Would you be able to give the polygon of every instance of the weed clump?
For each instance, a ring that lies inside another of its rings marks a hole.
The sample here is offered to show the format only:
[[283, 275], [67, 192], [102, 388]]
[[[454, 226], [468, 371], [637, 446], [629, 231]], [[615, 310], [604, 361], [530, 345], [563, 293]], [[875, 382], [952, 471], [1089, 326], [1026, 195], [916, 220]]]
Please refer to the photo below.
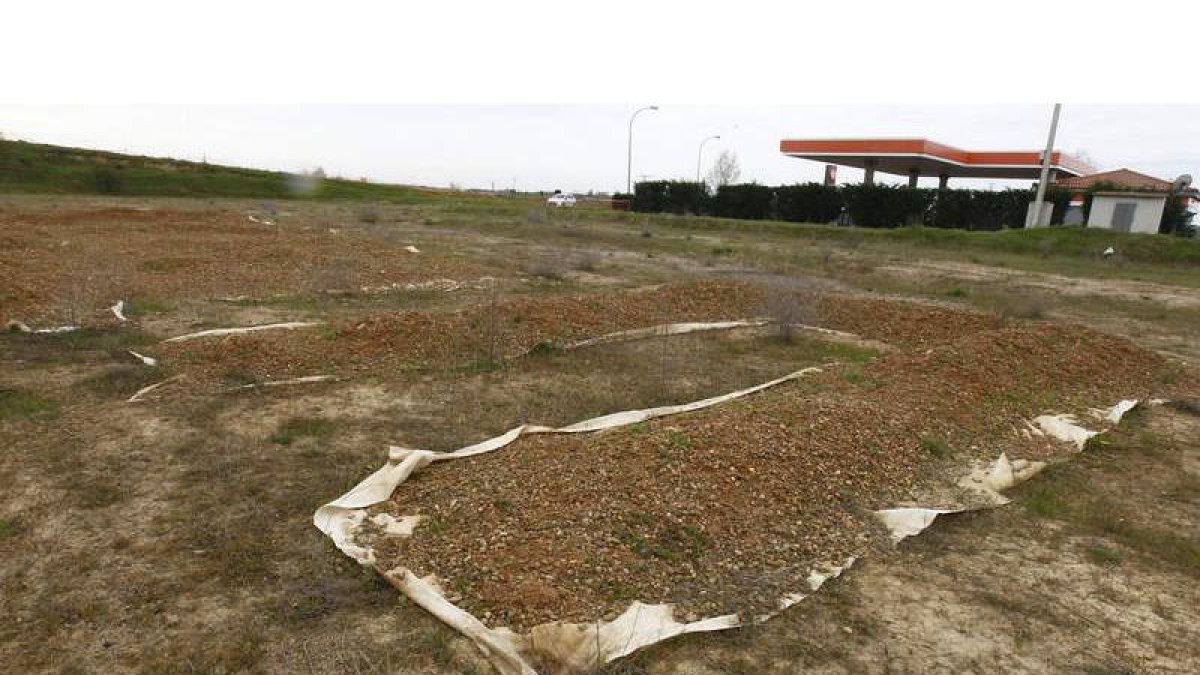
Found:
[[0, 419], [22, 419], [34, 422], [46, 422], [57, 418], [61, 411], [58, 403], [35, 393], [17, 389], [0, 389]]
[[952, 449], [948, 442], [939, 437], [933, 436], [926, 436], [921, 439], [921, 448], [930, 455], [938, 459], [944, 459], [950, 457], [954, 454]]
[[764, 300], [763, 311], [764, 315], [770, 318], [776, 337], [787, 342], [791, 341], [799, 327], [811, 321], [813, 314], [806, 302], [796, 293], [782, 288], [773, 288], [768, 291]]
[[332, 421], [319, 418], [297, 417], [285, 421], [270, 439], [272, 443], [280, 445], [290, 445], [299, 438], [308, 437], [320, 439], [329, 436], [336, 428]]

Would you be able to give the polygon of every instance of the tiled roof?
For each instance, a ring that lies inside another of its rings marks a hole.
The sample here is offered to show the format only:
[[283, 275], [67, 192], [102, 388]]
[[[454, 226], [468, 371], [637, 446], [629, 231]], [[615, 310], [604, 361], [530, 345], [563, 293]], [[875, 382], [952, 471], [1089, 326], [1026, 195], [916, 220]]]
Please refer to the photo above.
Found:
[[1088, 189], [1100, 183], [1109, 183], [1119, 188], [1142, 190], [1169, 191], [1172, 185], [1171, 181], [1164, 180], [1123, 168], [1116, 170], [1063, 179], [1056, 182], [1054, 186], [1071, 189]]

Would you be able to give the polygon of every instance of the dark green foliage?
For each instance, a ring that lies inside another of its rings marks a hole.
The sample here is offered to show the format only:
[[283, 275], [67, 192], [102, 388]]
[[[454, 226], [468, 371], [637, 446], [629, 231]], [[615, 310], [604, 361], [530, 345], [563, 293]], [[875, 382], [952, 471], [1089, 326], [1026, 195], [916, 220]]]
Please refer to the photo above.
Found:
[[710, 214], [721, 217], [755, 220], [767, 219], [773, 217], [774, 188], [756, 184], [722, 185], [710, 202]]
[[846, 185], [841, 188], [853, 224], [868, 227], [879, 227], [888, 228], [921, 223], [936, 194], [936, 190], [920, 189], [882, 185]]
[[783, 221], [816, 223], [830, 223], [836, 221], [842, 211], [844, 205], [841, 191], [836, 187], [813, 182], [802, 184], [776, 187], [776, 210], [775, 217]]
[[1185, 206], [1176, 196], [1168, 199], [1165, 205], [1158, 233], [1165, 234], [1177, 234], [1183, 236], [1190, 236], [1193, 228], [1192, 219], [1192, 214], [1188, 212]]
[[707, 212], [706, 205], [708, 198], [706, 187], [703, 183], [684, 181], [654, 181], [636, 183], [631, 210], [640, 212], [667, 213], [682, 215], [699, 215]]
[[122, 176], [119, 170], [108, 166], [98, 166], [93, 169], [93, 178], [96, 187], [96, 191], [103, 194], [119, 194], [122, 190]]
[[1028, 205], [1033, 198], [1028, 190], [1013, 189], [1001, 191], [963, 190], [948, 190], [935, 194], [935, 200], [926, 223], [932, 227], [995, 231], [1007, 228], [1023, 228]]

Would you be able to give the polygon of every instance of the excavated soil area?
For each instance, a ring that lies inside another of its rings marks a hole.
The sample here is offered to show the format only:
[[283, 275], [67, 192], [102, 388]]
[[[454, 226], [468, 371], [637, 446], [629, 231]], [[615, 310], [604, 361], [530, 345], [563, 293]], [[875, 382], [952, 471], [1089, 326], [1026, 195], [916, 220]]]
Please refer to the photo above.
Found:
[[146, 298], [162, 301], [285, 294], [307, 291], [341, 291], [447, 279], [463, 281], [497, 273], [481, 265], [426, 252], [412, 253], [404, 249], [405, 242], [368, 241], [323, 229], [289, 224], [286, 229], [264, 222], [254, 222], [238, 211], [141, 210], [134, 208], [98, 208], [38, 212], [0, 211], [0, 321], [19, 320], [34, 325], [57, 320], [82, 311], [101, 314], [118, 299]]
[[[700, 281], [645, 289], [548, 296], [516, 296], [446, 312], [409, 311], [377, 314], [318, 329], [252, 333], [158, 345], [152, 352], [200, 381], [219, 381], [234, 373], [240, 379], [267, 381], [321, 374], [348, 375], [430, 367], [448, 367], [487, 364], [520, 355], [540, 345], [561, 346], [608, 333], [672, 322], [713, 321], [771, 316], [765, 288], [749, 283]], [[904, 347], [938, 343], [962, 333], [996, 327], [1001, 320], [988, 315], [869, 298], [794, 293], [788, 301], [807, 322]]]
[[[586, 622], [618, 615], [633, 600], [676, 603], [678, 616], [692, 618], [736, 612], [751, 615], [776, 609], [779, 598], [806, 589], [809, 571], [867, 551], [885, 536], [869, 512], [920, 497], [922, 481], [974, 460], [992, 460], [1003, 450], [1011, 456], [1037, 457], [1066, 450], [1022, 435], [1023, 421], [1050, 409], [1076, 412], [1123, 398], [1145, 396], [1165, 366], [1161, 359], [1131, 343], [1074, 326], [1044, 323], [1012, 323], [999, 328], [965, 315], [940, 311], [894, 331], [884, 327], [887, 316], [860, 319], [864, 333], [907, 335], [910, 347], [855, 370], [838, 368], [718, 407], [596, 434], [530, 436], [494, 453], [431, 465], [404, 484], [376, 511], [425, 517], [411, 538], [391, 537], [366, 527], [358, 535], [376, 549], [380, 571], [404, 566], [420, 576], [436, 574], [450, 599], [490, 624], [522, 630], [550, 621]], [[945, 451], [931, 452], [932, 438], [940, 440]]]

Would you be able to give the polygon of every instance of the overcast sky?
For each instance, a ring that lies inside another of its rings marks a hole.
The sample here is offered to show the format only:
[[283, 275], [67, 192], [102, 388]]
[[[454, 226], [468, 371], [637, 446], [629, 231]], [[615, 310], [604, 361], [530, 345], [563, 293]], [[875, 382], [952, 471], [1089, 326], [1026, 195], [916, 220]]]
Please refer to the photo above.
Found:
[[[861, 137], [923, 137], [969, 150], [1039, 150], [1045, 143], [1051, 105], [840, 105], [798, 106], [674, 105], [665, 100], [626, 105], [135, 105], [0, 105], [0, 130], [7, 138], [135, 153], [289, 171], [321, 167], [330, 175], [433, 186], [517, 188], [522, 190], [609, 191], [625, 188], [628, 116], [641, 105], [658, 104], [661, 110], [641, 113], [634, 125], [633, 176], [657, 179], [695, 178], [699, 144], [710, 135], [722, 137], [705, 145], [702, 170], [706, 171], [722, 149], [738, 155], [743, 180], [771, 184], [821, 180], [821, 164], [780, 156], [777, 145], [782, 138]], [[1074, 105], [1064, 104], [1056, 147], [1067, 152], [1085, 152], [1100, 169], [1127, 167], [1170, 180], [1181, 173], [1200, 174], [1200, 105]], [[982, 180], [956, 182], [960, 185], [986, 188], [1029, 184]], [[842, 167], [839, 182], [860, 181], [862, 172]], [[884, 175], [884, 182], [903, 183], [905, 178]], [[923, 178], [922, 185], [936, 186], [936, 178]]]

